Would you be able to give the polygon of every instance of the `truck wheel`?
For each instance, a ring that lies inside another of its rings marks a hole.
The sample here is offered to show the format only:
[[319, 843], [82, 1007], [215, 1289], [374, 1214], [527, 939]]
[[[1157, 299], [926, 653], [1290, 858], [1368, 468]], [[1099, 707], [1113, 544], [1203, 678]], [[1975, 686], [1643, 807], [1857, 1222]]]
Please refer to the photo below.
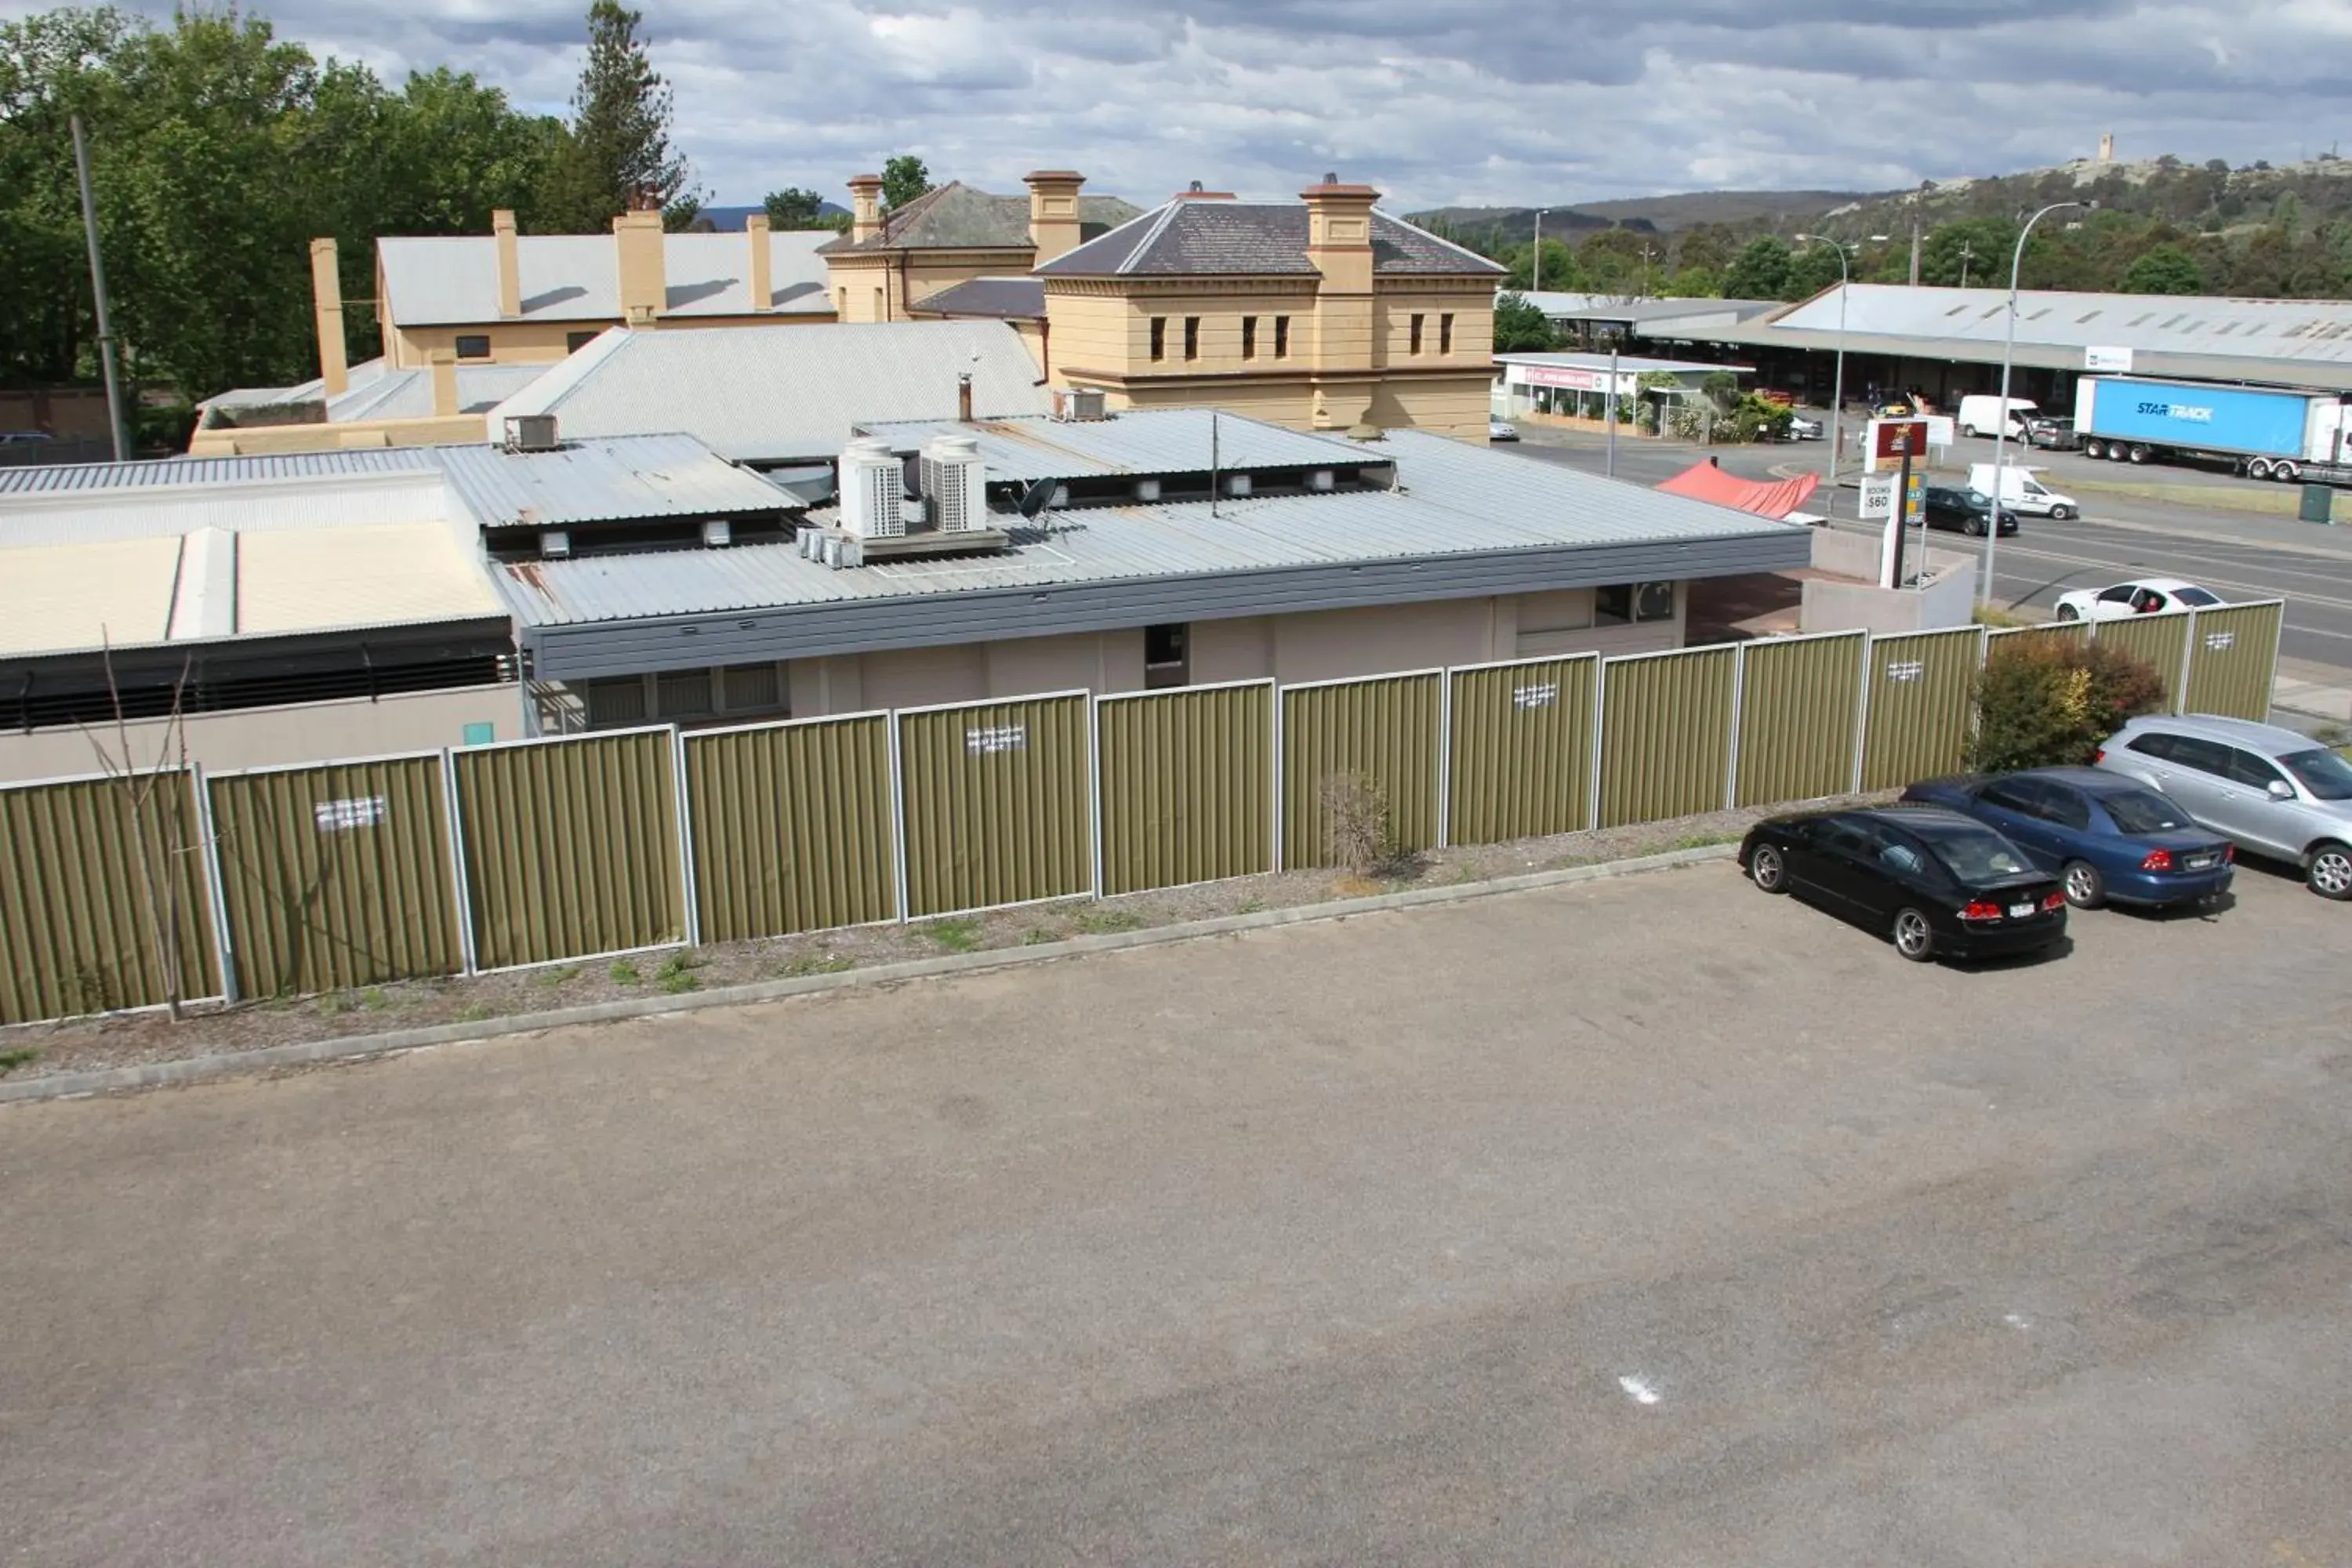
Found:
[[2081, 444], [2081, 450], [2087, 458], [2096, 459], [2102, 456], [2103, 448], [2101, 443], [2094, 439], [2085, 439]]
[[2106, 455], [2110, 460], [2119, 462], [2126, 460], [2127, 454], [2124, 444], [2111, 442], [2108, 447]]
[[2146, 444], [2134, 443], [2129, 449], [2129, 461], [2134, 464], [2143, 464], [2149, 460], [2151, 450]]
[[2272, 478], [2280, 483], [2295, 483], [2300, 478], [2299, 467], [2294, 463], [2287, 460], [2281, 460], [2273, 465], [2272, 470]]
[[2272, 464], [2268, 458], [2255, 458], [2247, 463], [2244, 469], [2245, 477], [2257, 481], [2266, 481], [2272, 478]]

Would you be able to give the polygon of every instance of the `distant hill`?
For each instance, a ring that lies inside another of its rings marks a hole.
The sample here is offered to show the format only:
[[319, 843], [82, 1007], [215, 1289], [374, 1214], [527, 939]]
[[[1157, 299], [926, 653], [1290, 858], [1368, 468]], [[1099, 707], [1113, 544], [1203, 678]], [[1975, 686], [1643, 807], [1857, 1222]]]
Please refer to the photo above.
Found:
[[[698, 211], [695, 227], [701, 228], [707, 220], [709, 229], [719, 232], [740, 232], [745, 229], [747, 217], [764, 209], [764, 205], [747, 205], [704, 206]], [[847, 216], [849, 210], [828, 201], [821, 204], [819, 212], [825, 216]]]
[[[1572, 240], [1589, 232], [1618, 227], [1643, 233], [1669, 233], [1704, 224], [1767, 227], [1790, 218], [1813, 216], [1835, 206], [1869, 198], [1857, 193], [1817, 191], [1717, 191], [1592, 202], [1548, 208], [1543, 221], [1546, 234]], [[1409, 215], [1413, 222], [1434, 226], [1465, 242], [1488, 247], [1526, 243], [1533, 237], [1536, 209], [1530, 206], [1499, 207], [1451, 206]]]
[[[2127, 162], [2084, 160], [2000, 176], [1963, 178], [1932, 184], [1917, 197], [1927, 226], [1970, 218], [2014, 220], [2018, 214], [2060, 200], [2095, 200], [2102, 213], [2120, 213], [2157, 221], [2189, 234], [2221, 235], [2280, 220], [2282, 201], [2288, 201], [2294, 226], [2320, 226], [2352, 215], [2352, 160], [2324, 153], [2310, 161], [2278, 166], [2262, 161], [2235, 170], [2221, 158], [2195, 164], [2173, 156]], [[1892, 192], [1851, 198], [1822, 215], [1843, 230], [1866, 231], [1899, 221], [1907, 228], [1914, 193]]]

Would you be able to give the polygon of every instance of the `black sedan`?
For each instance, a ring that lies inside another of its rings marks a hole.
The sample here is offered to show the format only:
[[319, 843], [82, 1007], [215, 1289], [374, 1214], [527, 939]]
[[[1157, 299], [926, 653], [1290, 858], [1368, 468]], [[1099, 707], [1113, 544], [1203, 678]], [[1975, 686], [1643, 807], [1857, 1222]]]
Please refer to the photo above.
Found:
[[[1928, 527], [1957, 530], [1971, 536], [1981, 536], [1986, 532], [1991, 510], [1991, 498], [1974, 489], [1930, 486], [1925, 488], [1923, 501]], [[2021, 527], [2014, 510], [2003, 510], [2000, 531], [2003, 537], [2016, 534]]]
[[2061, 941], [2066, 930], [2066, 900], [2059, 883], [2003, 837], [1979, 822], [1941, 807], [1898, 806], [1801, 814], [1769, 819], [1752, 829], [1742, 844], [1738, 863], [1759, 888], [1769, 893], [1797, 892], [1833, 913], [1890, 938], [1902, 956], [1919, 963], [1939, 956], [1982, 957], [2041, 951]]

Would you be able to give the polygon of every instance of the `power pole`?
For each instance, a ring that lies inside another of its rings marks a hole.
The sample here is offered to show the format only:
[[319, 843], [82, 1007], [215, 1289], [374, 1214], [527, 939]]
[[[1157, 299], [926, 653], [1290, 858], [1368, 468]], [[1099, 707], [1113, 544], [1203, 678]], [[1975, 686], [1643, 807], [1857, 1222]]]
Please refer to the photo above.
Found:
[[1970, 246], [1964, 241], [1959, 253], [1961, 264], [1960, 287], [1965, 289], [1968, 285], [1969, 266], [1973, 255]]
[[112, 331], [85, 137], [80, 118], [77, 113], [69, 121], [76, 160], [79, 196], [84, 218], [93, 294], [99, 349], [109, 410], [113, 451], [116, 461], [128, 461], [132, 453], [121, 397], [114, 335]]

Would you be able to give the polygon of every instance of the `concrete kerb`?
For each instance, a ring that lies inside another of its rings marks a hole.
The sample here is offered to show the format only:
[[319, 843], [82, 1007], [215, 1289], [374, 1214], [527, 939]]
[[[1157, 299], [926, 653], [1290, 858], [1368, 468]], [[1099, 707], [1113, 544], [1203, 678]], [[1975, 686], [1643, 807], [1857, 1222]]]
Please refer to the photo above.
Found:
[[1079, 936], [1051, 943], [953, 954], [681, 994], [633, 998], [551, 1011], [268, 1047], [123, 1068], [0, 1082], [0, 1106], [189, 1084], [297, 1066], [358, 1060], [574, 1026], [771, 1001], [821, 993], [1063, 960], [1082, 955], [1520, 892], [1662, 870], [1733, 858], [1737, 846], [1724, 844], [1464, 884], [1433, 887], [1202, 920], [1127, 931]]

